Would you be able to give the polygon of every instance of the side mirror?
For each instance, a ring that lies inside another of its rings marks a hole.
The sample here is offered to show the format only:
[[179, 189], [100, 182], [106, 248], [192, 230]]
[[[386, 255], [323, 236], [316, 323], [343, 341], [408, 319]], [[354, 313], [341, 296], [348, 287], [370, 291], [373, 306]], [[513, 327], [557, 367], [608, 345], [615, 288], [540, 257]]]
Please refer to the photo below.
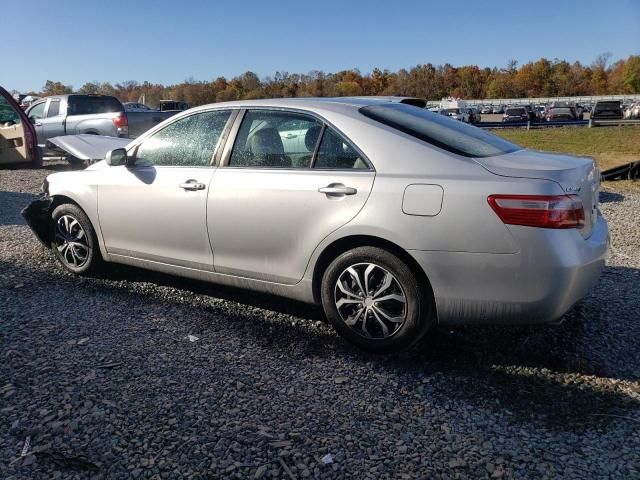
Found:
[[122, 166], [126, 165], [128, 160], [127, 157], [127, 153], [126, 149], [122, 148], [118, 148], [108, 152], [105, 157], [105, 160], [108, 166]]

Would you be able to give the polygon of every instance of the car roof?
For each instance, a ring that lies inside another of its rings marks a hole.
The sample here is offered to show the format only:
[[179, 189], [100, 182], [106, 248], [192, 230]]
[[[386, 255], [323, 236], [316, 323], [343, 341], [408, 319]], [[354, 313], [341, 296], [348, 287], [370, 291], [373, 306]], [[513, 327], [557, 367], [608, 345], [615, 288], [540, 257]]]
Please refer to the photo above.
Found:
[[215, 103], [197, 107], [197, 109], [204, 109], [214, 107], [234, 107], [238, 108], [267, 107], [297, 108], [308, 109], [338, 107], [340, 106], [352, 108], [393, 103], [405, 103], [412, 104], [415, 100], [422, 100], [411, 97], [363, 96], [355, 96], [353, 97], [308, 97], [280, 98], [249, 100], [243, 100]]

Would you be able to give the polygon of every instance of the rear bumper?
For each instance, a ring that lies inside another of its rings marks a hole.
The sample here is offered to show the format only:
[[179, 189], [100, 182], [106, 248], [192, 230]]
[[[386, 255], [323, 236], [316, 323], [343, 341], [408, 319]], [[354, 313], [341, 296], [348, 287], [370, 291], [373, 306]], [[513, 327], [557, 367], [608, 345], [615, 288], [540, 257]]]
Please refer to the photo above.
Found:
[[431, 283], [434, 293], [439, 323], [449, 325], [474, 324], [524, 324], [551, 323], [561, 318], [572, 306], [583, 298], [598, 281], [604, 266], [609, 244], [608, 226], [604, 218], [599, 216], [589, 239], [583, 239], [577, 230], [555, 230], [524, 227], [511, 227], [512, 232], [523, 248], [516, 254], [487, 254], [481, 253], [409, 251], [423, 268]]
[[50, 248], [50, 226], [49, 221], [53, 199], [46, 196], [30, 202], [21, 212], [27, 223], [38, 239], [45, 247]]

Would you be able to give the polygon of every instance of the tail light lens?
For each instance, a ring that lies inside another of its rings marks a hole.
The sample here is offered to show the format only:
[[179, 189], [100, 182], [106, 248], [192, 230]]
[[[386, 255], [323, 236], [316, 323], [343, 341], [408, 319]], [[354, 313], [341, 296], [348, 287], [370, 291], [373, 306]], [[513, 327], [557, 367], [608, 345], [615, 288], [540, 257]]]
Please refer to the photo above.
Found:
[[505, 224], [557, 229], [576, 228], [583, 228], [585, 219], [582, 199], [577, 195], [544, 196], [522, 195], [492, 195], [488, 197], [488, 202], [491, 207]]
[[115, 116], [112, 120], [117, 129], [118, 133], [124, 135], [128, 135], [128, 119], [125, 113], [122, 112]]

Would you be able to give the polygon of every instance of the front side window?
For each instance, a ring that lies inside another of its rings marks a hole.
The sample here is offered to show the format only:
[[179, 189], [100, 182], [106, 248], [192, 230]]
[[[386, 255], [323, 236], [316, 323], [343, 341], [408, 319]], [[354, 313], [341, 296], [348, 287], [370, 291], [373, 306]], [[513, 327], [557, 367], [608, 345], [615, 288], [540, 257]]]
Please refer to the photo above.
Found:
[[28, 117], [31, 119], [35, 120], [42, 119], [44, 116], [44, 111], [46, 103], [47, 102], [42, 102], [35, 105], [29, 110]]
[[520, 150], [521, 147], [483, 130], [452, 119], [448, 116], [438, 115], [424, 109], [398, 103], [369, 106], [360, 108], [360, 112], [367, 117], [440, 148], [467, 157], [486, 157], [504, 154]]
[[143, 141], [137, 149], [135, 161], [135, 166], [191, 166], [200, 167], [209, 165], [217, 147], [226, 124], [231, 114], [231, 110], [219, 110], [194, 114], [180, 119], [168, 125]]
[[234, 167], [275, 168], [309, 168], [322, 126], [321, 122], [310, 116], [293, 112], [273, 110], [248, 110], [245, 115], [236, 138], [229, 162], [229, 166]]
[[357, 151], [342, 137], [330, 127], [327, 127], [322, 137], [314, 167], [320, 169], [368, 169], [368, 166]]
[[58, 99], [51, 99], [49, 105], [47, 113], [47, 118], [49, 118], [54, 117], [58, 115], [60, 110], [60, 100]]

